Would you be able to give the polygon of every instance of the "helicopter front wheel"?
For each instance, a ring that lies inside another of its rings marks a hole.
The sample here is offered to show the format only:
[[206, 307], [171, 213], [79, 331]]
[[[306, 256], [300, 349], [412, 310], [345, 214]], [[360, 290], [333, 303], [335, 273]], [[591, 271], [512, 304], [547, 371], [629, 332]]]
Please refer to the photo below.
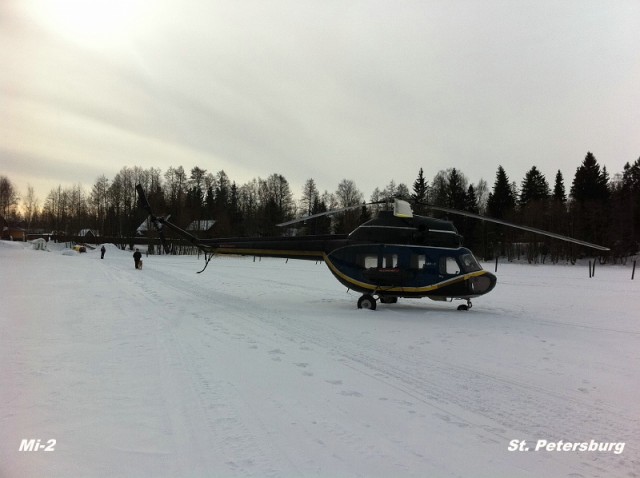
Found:
[[363, 294], [359, 299], [357, 303], [358, 308], [360, 309], [364, 309], [375, 310], [377, 305], [376, 300], [372, 295], [368, 294]]

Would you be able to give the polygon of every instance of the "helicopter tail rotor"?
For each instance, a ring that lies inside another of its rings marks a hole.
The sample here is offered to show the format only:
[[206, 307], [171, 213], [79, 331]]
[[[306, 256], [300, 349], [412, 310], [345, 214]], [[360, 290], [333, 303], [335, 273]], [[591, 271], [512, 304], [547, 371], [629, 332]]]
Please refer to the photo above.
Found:
[[217, 248], [217, 244], [210, 242], [206, 243], [202, 240], [169, 221], [168, 218], [158, 217], [153, 214], [151, 207], [142, 186], [139, 184], [135, 186], [138, 194], [138, 205], [149, 213], [149, 218], [157, 232], [166, 254], [170, 252], [168, 245], [165, 238], [164, 231], [165, 227], [172, 231], [206, 254], [210, 254]]
[[163, 225], [160, 219], [153, 214], [152, 209], [144, 190], [140, 184], [136, 184], [136, 190], [138, 194], [138, 205], [143, 209], [149, 214], [149, 218], [157, 232], [165, 253], [169, 253], [170, 249], [167, 243], [165, 238]]

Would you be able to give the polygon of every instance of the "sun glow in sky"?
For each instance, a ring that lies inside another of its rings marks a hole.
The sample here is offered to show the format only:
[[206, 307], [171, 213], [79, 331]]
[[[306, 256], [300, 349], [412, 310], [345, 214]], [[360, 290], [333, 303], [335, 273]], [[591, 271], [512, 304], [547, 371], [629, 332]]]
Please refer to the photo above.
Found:
[[141, 0], [27, 0], [29, 9], [33, 15], [34, 19], [55, 33], [69, 40], [88, 47], [106, 47], [119, 45], [128, 41], [136, 28], [140, 28], [143, 18]]

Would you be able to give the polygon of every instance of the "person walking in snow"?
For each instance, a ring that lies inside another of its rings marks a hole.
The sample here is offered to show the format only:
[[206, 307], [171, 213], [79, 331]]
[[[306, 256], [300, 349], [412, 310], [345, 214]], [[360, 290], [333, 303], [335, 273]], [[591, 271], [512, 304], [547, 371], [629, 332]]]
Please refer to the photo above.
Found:
[[141, 254], [138, 248], [137, 247], [133, 255], [135, 266], [136, 270], [140, 268]]
[[104, 259], [104, 254], [105, 256], [106, 249], [104, 245], [102, 245], [101, 250], [101, 259]]

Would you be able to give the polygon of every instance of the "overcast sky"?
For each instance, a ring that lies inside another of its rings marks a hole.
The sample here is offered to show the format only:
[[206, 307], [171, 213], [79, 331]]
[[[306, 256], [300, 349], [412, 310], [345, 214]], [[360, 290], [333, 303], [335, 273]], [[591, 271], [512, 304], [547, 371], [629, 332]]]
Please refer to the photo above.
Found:
[[391, 179], [411, 186], [421, 166], [430, 180], [439, 170], [457, 166], [473, 183], [484, 177], [492, 186], [498, 165], [503, 165], [511, 179], [519, 182], [534, 163], [552, 184], [557, 168], [564, 172], [567, 188], [588, 150], [613, 174], [640, 157], [640, 0], [567, 1], [473, 0], [462, 1], [245, 0], [1, 0], [0, 11], [0, 173], [10, 178], [22, 195], [31, 183], [42, 203], [52, 188], [82, 183], [88, 191], [102, 173], [111, 179], [124, 166], [202, 168], [214, 173], [222, 169], [239, 184], [275, 173], [285, 175], [298, 199], [305, 179], [314, 178], [320, 190], [334, 191], [342, 178], [353, 179], [367, 199], [375, 187], [384, 187]]

